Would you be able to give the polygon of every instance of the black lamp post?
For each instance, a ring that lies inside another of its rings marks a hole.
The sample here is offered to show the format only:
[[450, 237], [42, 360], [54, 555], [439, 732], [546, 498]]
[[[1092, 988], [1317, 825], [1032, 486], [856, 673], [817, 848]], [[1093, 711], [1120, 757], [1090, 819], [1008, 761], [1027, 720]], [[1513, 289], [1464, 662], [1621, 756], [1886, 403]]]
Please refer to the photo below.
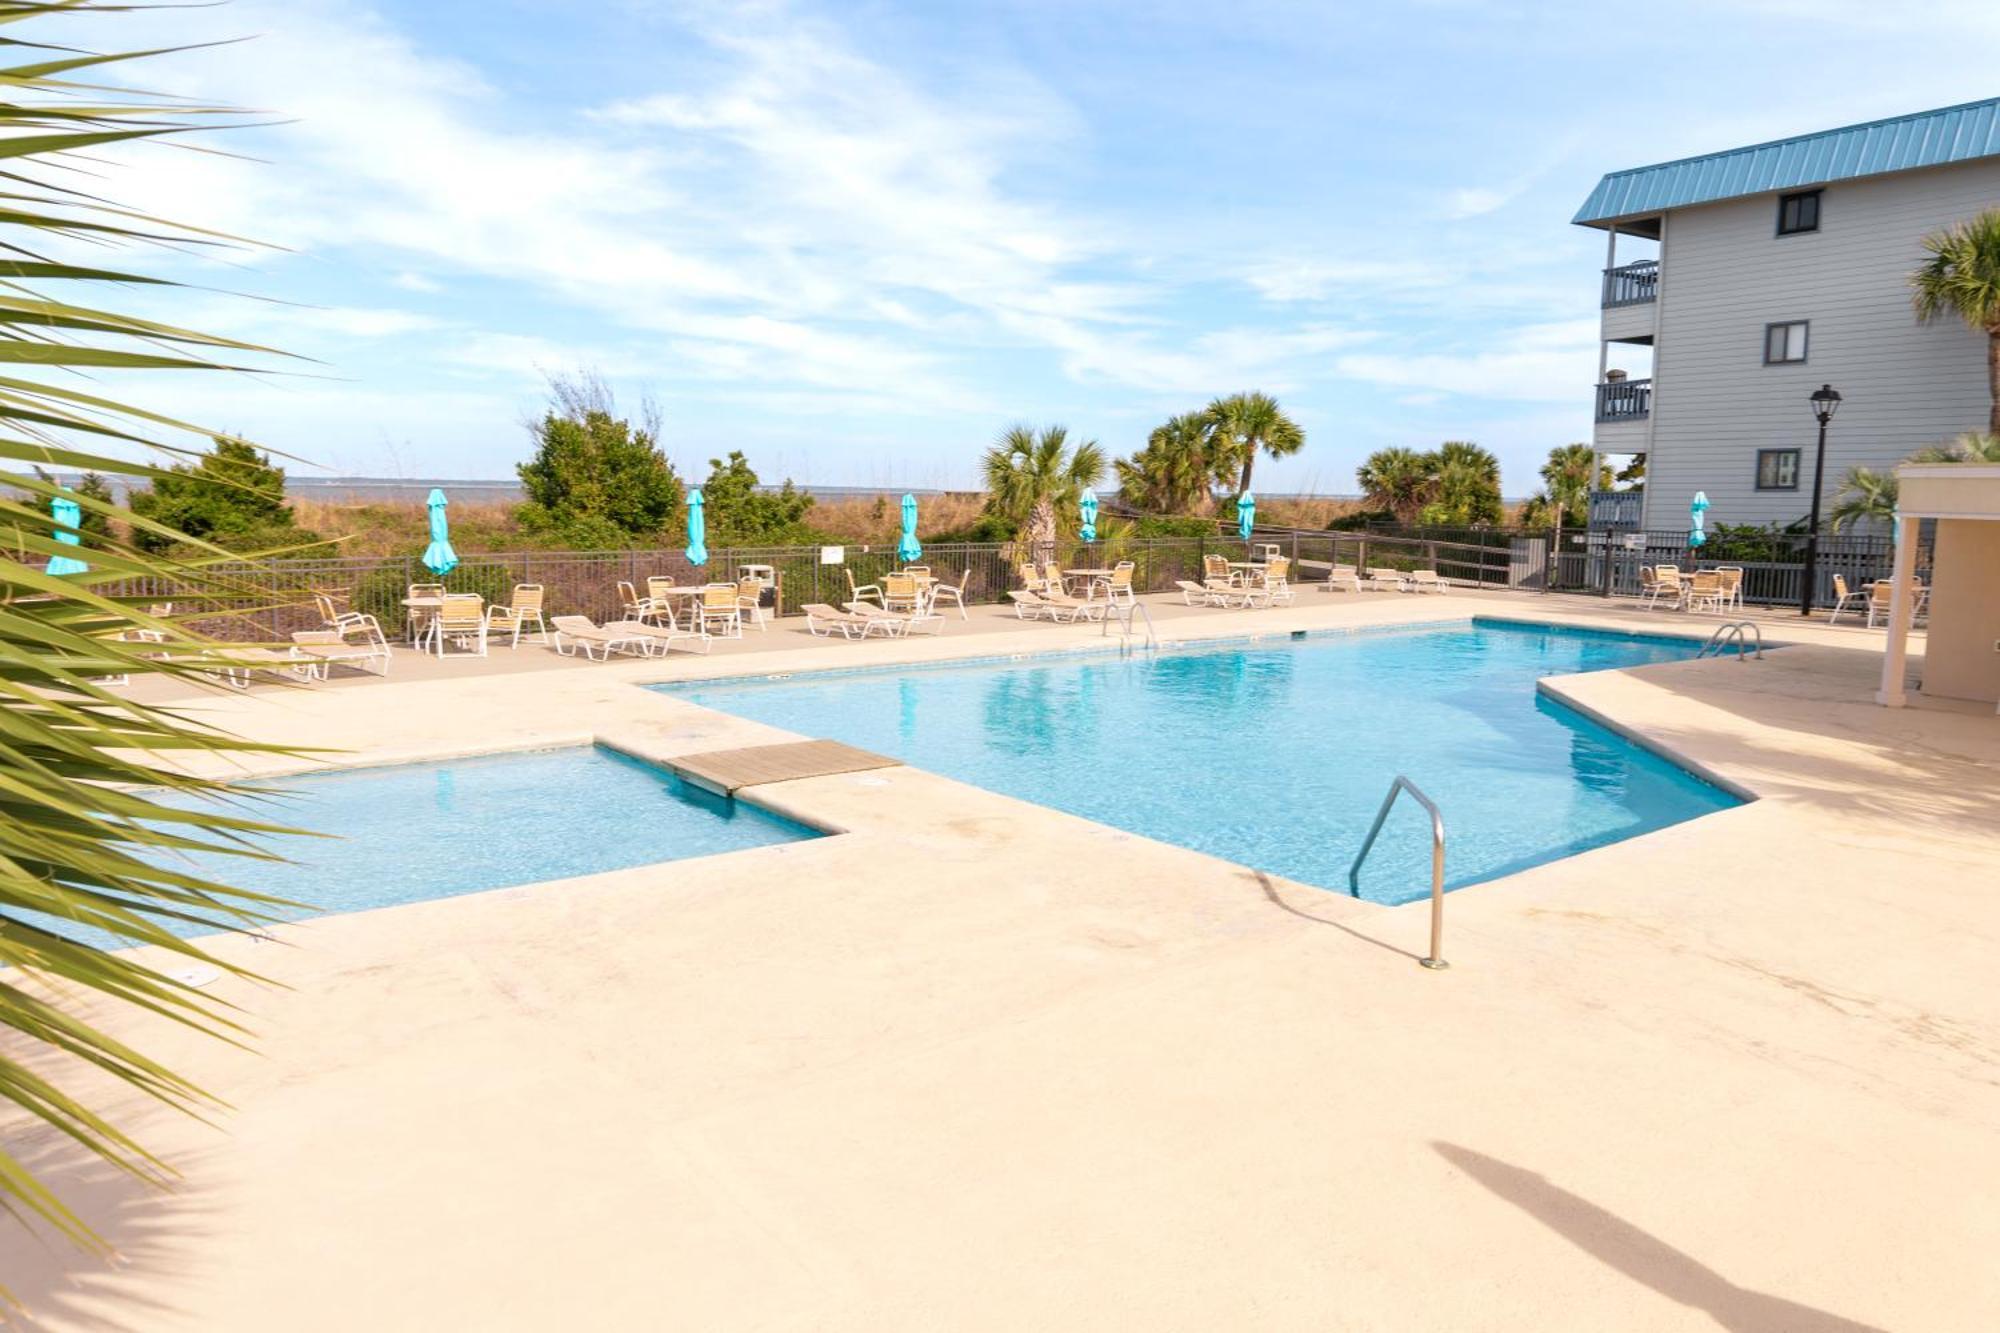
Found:
[[1828, 425], [1842, 403], [1842, 396], [1828, 384], [1824, 384], [1810, 396], [1809, 401], [1818, 423], [1818, 432], [1812, 497], [1802, 580], [1800, 607], [1802, 616], [1810, 616], [1814, 608], [1823, 475]]

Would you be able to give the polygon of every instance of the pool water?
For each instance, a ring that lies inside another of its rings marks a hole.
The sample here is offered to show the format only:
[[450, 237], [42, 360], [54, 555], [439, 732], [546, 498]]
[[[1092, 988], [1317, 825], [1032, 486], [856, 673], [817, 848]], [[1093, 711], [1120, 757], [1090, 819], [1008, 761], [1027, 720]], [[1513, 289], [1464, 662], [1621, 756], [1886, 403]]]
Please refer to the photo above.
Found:
[[[1733, 806], [1738, 799], [1536, 692], [1539, 677], [1676, 660], [1693, 656], [1698, 645], [1680, 640], [1481, 622], [1468, 625], [1139, 653], [814, 675], [779, 681], [738, 681], [657, 688], [696, 703], [801, 733], [841, 740], [977, 785], [1310, 884], [1347, 891], [1347, 870], [1395, 774], [1405, 774], [1439, 803], [1447, 825], [1447, 885], [1460, 887]], [[1385, 903], [1407, 901], [1429, 893], [1429, 826], [1420, 806], [1400, 800], [1362, 874], [1362, 896]]]
[[583, 747], [324, 773], [258, 784], [279, 795], [232, 803], [239, 814], [332, 837], [277, 837], [260, 844], [290, 859], [284, 864], [220, 854], [196, 854], [180, 862], [218, 881], [308, 904], [311, 910], [283, 912], [287, 919], [356, 911], [798, 840], [819, 833], [763, 810], [694, 788], [666, 771], [606, 749]]

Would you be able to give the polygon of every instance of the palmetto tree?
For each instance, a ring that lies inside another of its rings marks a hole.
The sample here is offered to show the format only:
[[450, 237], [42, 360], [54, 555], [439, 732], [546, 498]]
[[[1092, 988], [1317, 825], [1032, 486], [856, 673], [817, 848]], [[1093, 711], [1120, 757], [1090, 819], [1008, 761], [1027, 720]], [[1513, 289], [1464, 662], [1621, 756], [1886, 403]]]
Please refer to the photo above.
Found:
[[1551, 450], [1548, 459], [1540, 470], [1546, 497], [1553, 511], [1555, 540], [1559, 550], [1564, 521], [1580, 524], [1586, 522], [1590, 491], [1602, 481], [1593, 448], [1586, 443], [1571, 443]]
[[1128, 459], [1117, 460], [1113, 466], [1124, 498], [1131, 504], [1154, 513], [1205, 515], [1213, 504], [1212, 486], [1218, 479], [1213, 450], [1214, 424], [1204, 412], [1176, 415], [1150, 433], [1146, 446]]
[[1433, 504], [1441, 521], [1462, 524], [1484, 524], [1496, 522], [1502, 517], [1499, 462], [1493, 454], [1474, 443], [1463, 441], [1446, 441], [1432, 454], [1431, 459], [1437, 480], [1437, 497]]
[[1297, 453], [1305, 443], [1304, 431], [1284, 413], [1277, 401], [1266, 393], [1250, 392], [1214, 399], [1204, 413], [1213, 425], [1213, 460], [1218, 468], [1233, 464], [1239, 469], [1238, 494], [1250, 492], [1255, 460], [1260, 451], [1276, 459]]
[[1390, 447], [1372, 453], [1357, 470], [1357, 480], [1367, 502], [1372, 508], [1389, 510], [1402, 525], [1414, 522], [1424, 506], [1436, 497], [1438, 483], [1434, 455], [1402, 447]]
[[1877, 522], [1887, 526], [1893, 522], [1898, 502], [1899, 485], [1894, 473], [1856, 466], [1848, 468], [1842, 477], [1830, 515], [1833, 531], [1838, 532], [1857, 523]]
[[[242, 927], [267, 918], [275, 903], [175, 866], [177, 850], [250, 851], [244, 839], [264, 826], [195, 800], [220, 790], [169, 761], [178, 753], [254, 749], [171, 709], [135, 703], [105, 688], [106, 676], [168, 676], [191, 682], [222, 660], [215, 645], [106, 593], [109, 583], [126, 579], [200, 581], [202, 571], [107, 540], [91, 548], [88, 575], [49, 576], [47, 557], [69, 550], [51, 537], [47, 505], [56, 492], [43, 467], [163, 477], [165, 470], [102, 456], [90, 441], [181, 448], [212, 433], [78, 389], [77, 370], [224, 369], [254, 347], [97, 308], [74, 294], [95, 282], [145, 284], [158, 293], [172, 286], [146, 275], [68, 262], [71, 242], [90, 242], [100, 254], [157, 244], [213, 246], [216, 236], [120, 210], [96, 193], [79, 193], [79, 166], [103, 174], [93, 156], [107, 145], [232, 124], [228, 111], [106, 86], [99, 71], [84, 84], [64, 76], [144, 55], [100, 55], [12, 40], [9, 51], [46, 57], [4, 68], [8, 208], [0, 214], [0, 489], [0, 981], [0, 1097], [52, 1126], [73, 1143], [146, 1180], [163, 1181], [172, 1171], [74, 1091], [106, 1073], [176, 1109], [213, 1104], [193, 1085], [98, 1025], [125, 1007], [237, 1040], [243, 1032], [219, 1003], [142, 958], [87, 942], [82, 927], [242, 973], [178, 934]], [[6, 1152], [0, 1149], [0, 1211], [38, 1218], [82, 1244], [96, 1243], [85, 1224]], [[56, 15], [100, 17], [132, 6], [91, 0], [5, 0], [0, 24]], [[78, 505], [151, 535], [179, 536], [96, 495], [71, 493]], [[137, 644], [120, 636], [144, 628], [165, 641]]]
[[1987, 364], [1989, 383], [1989, 432], [2000, 436], [2000, 208], [1990, 208], [1968, 219], [1924, 237], [1922, 244], [1931, 258], [1909, 276], [1917, 317], [1926, 321], [1953, 315], [1987, 336]]
[[984, 455], [983, 466], [990, 505], [996, 513], [1018, 525], [1036, 560], [1052, 558], [1061, 525], [1074, 516], [1082, 491], [1097, 484], [1105, 472], [1105, 455], [1094, 440], [1070, 445], [1066, 427], [1055, 425], [1037, 431], [1022, 423], [1009, 427]]
[[1977, 463], [2000, 464], [2000, 433], [1967, 432], [1941, 445], [1929, 446], [1910, 456], [1908, 461], [1922, 463]]

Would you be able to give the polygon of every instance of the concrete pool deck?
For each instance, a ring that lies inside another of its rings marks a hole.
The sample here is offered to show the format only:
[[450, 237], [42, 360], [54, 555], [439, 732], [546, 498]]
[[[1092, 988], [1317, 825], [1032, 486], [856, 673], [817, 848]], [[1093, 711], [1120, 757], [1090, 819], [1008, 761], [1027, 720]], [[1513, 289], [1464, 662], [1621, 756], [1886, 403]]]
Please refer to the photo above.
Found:
[[[4, 1277], [48, 1329], [1045, 1328], [1988, 1330], [2000, 1301], [2000, 1032], [2000, 721], [1984, 711], [1874, 706], [1881, 633], [1791, 624], [1767, 660], [1683, 662], [1551, 681], [1550, 692], [1760, 798], [1747, 805], [1451, 894], [1441, 975], [1418, 969], [1426, 907], [1377, 908], [902, 767], [759, 787], [758, 801], [847, 835], [333, 918], [215, 944], [286, 988], [223, 980], [211, 989], [253, 1015], [254, 1055], [118, 1015], [114, 1026], [234, 1104], [211, 1129], [80, 1082], [187, 1174], [178, 1193], [149, 1194], [12, 1120], [0, 1126], [122, 1249], [118, 1268], [9, 1237]], [[819, 643], [781, 628], [705, 657], [608, 664], [441, 666], [435, 676], [203, 698], [201, 714], [261, 739], [344, 748], [353, 763], [596, 740], [657, 757], [797, 738], [634, 687], [635, 682], [1103, 646], [1095, 630], [981, 621], [930, 640]], [[1291, 609], [1161, 615], [1162, 636], [1292, 632], [1494, 615], [1615, 628], [1707, 630], [1714, 622], [1555, 598], [1302, 595]]]

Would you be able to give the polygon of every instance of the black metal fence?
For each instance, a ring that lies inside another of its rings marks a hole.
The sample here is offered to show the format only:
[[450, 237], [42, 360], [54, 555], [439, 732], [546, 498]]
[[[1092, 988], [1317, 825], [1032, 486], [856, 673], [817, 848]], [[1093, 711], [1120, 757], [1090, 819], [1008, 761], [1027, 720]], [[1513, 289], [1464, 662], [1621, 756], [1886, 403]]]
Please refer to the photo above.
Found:
[[[405, 628], [404, 600], [412, 583], [444, 582], [448, 589], [503, 601], [516, 583], [541, 583], [550, 614], [582, 614], [598, 620], [616, 618], [622, 609], [618, 582], [629, 581], [642, 593], [648, 577], [663, 576], [683, 585], [738, 578], [752, 565], [770, 572], [778, 614], [790, 614], [806, 603], [850, 601], [853, 586], [880, 582], [881, 575], [903, 565], [893, 545], [828, 548], [795, 546], [718, 549], [698, 568], [681, 551], [661, 549], [591, 552], [539, 551], [467, 554], [442, 581], [428, 572], [415, 554], [235, 562], [215, 567], [204, 581], [130, 580], [105, 586], [112, 595], [180, 603], [181, 612], [200, 614], [199, 627], [220, 637], [277, 638], [320, 623], [313, 596], [324, 593], [343, 608], [372, 613], [392, 636]], [[1134, 585], [1141, 592], [1171, 591], [1178, 579], [1200, 579], [1203, 555], [1224, 550], [1242, 552], [1242, 542], [1227, 546], [1216, 537], [1059, 543], [1053, 557], [1065, 567], [1104, 567], [1123, 559], [1135, 562]], [[945, 582], [963, 585], [967, 603], [1000, 603], [1009, 589], [1022, 587], [1020, 563], [1029, 555], [1025, 546], [1012, 543], [944, 543], [925, 546], [922, 560]]]
[[[1555, 589], [1634, 597], [1641, 592], [1641, 568], [1646, 566], [1673, 565], [1685, 571], [1731, 566], [1744, 570], [1743, 597], [1746, 604], [1797, 605], [1803, 589], [1805, 535], [1778, 532], [1722, 536], [1698, 547], [1689, 545], [1687, 530], [1628, 533], [1565, 533], [1556, 566]], [[1836, 598], [1835, 579], [1843, 579], [1851, 590], [1892, 573], [1894, 543], [1883, 537], [1823, 534], [1818, 541], [1814, 602], [1831, 606]], [[1927, 551], [1918, 551], [1919, 569], [1928, 569]]]

